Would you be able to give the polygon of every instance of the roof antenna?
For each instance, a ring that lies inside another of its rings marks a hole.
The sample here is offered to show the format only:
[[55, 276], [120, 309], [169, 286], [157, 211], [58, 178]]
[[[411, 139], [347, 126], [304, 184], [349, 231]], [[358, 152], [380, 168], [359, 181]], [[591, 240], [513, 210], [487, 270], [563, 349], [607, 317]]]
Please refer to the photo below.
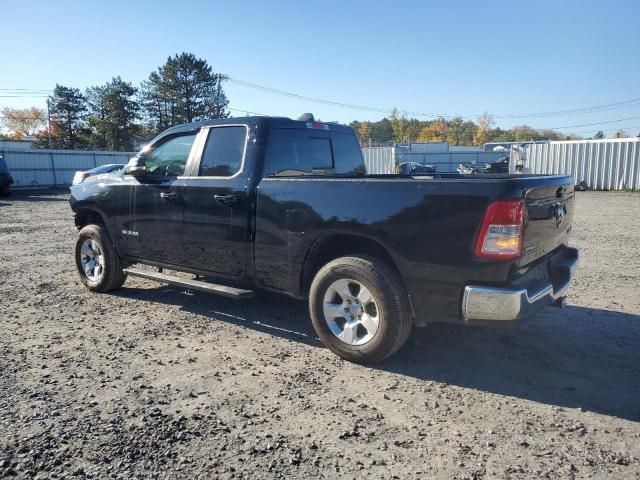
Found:
[[314, 122], [315, 120], [315, 119], [312, 113], [304, 113], [296, 120], [300, 121], [309, 122]]

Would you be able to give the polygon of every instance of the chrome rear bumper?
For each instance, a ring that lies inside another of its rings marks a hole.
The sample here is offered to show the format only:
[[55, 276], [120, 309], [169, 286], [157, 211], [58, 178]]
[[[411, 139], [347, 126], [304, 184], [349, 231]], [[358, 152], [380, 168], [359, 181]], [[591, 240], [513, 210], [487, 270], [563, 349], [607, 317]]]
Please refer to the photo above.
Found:
[[512, 289], [469, 285], [465, 287], [462, 302], [462, 315], [465, 321], [511, 321], [526, 317], [546, 306], [556, 303], [560, 304], [569, 287], [572, 276], [579, 259], [579, 255], [577, 249], [569, 248], [566, 261], [555, 267], [558, 271], [559, 281], [555, 287], [550, 283], [536, 287]]

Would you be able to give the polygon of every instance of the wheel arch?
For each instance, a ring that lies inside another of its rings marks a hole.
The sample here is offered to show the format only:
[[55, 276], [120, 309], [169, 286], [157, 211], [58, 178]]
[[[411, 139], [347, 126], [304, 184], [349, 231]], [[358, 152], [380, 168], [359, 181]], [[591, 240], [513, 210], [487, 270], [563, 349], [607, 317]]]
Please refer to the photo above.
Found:
[[396, 261], [386, 247], [377, 240], [364, 235], [344, 233], [333, 233], [321, 237], [315, 240], [308, 249], [305, 256], [300, 275], [300, 292], [304, 298], [308, 298], [310, 286], [317, 272], [325, 265], [336, 258], [356, 254], [366, 254], [380, 259], [396, 271], [401, 279], [406, 291], [406, 283]]
[[92, 224], [101, 224], [108, 228], [107, 222], [104, 213], [95, 208], [89, 207], [88, 206], [80, 208], [75, 211], [74, 220], [76, 227], [80, 229], [87, 225]]

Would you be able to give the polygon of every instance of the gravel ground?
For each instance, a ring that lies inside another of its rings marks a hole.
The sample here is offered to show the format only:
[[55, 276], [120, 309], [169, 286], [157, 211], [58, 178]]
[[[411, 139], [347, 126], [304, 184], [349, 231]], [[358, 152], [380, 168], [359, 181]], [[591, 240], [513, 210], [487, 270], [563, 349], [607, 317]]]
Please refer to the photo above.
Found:
[[110, 294], [91, 294], [77, 280], [72, 255], [75, 231], [65, 194], [17, 194], [0, 202], [0, 476], [31, 478], [336, 478], [640, 478], [640, 194], [578, 193], [573, 240], [583, 254], [566, 310], [550, 309], [511, 329], [486, 329], [442, 324], [415, 331], [404, 349], [381, 366], [367, 367], [343, 362], [321, 346], [311, 329], [305, 304], [266, 293], [244, 303], [173, 288], [131, 278], [120, 291]]

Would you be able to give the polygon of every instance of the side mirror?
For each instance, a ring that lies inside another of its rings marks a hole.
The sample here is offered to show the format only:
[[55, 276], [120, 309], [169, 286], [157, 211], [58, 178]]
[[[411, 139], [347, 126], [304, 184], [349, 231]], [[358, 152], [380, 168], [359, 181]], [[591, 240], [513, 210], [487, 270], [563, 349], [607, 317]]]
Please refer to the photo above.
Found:
[[141, 157], [132, 157], [127, 164], [124, 169], [124, 175], [130, 175], [136, 177], [144, 176], [146, 173], [146, 167], [144, 159]]

